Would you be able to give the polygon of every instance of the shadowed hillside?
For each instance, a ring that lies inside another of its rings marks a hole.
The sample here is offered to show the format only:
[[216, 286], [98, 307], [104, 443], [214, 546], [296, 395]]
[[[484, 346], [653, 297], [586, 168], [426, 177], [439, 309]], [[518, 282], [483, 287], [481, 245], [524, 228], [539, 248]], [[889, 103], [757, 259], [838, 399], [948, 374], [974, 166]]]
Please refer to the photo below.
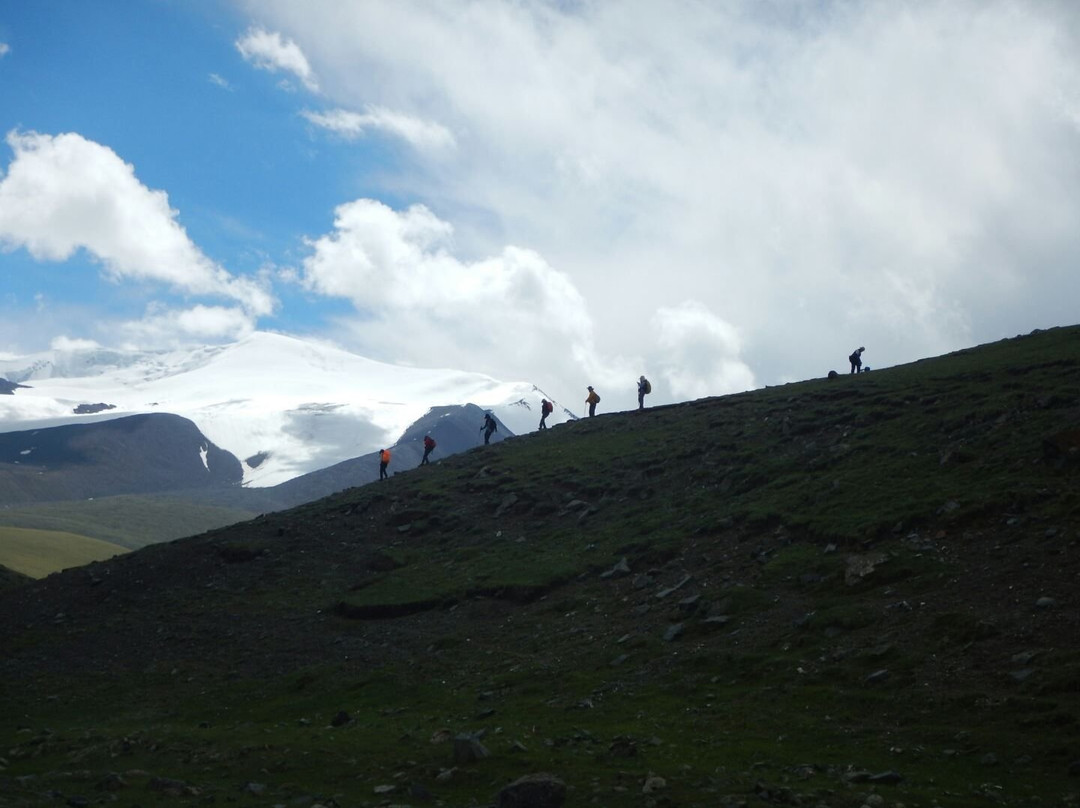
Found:
[[174, 489], [238, 484], [242, 476], [239, 460], [209, 441], [190, 420], [163, 413], [132, 416], [106, 421], [0, 434], [0, 503], [4, 505], [124, 494], [145, 493]]
[[1064, 805], [1080, 788], [1080, 628], [1076, 583], [1080, 574], [1080, 327], [1056, 329], [887, 370], [579, 421], [489, 446], [310, 504], [0, 591], [0, 767], [0, 806], [44, 805], [79, 799], [116, 805], [237, 803], [257, 805], [493, 805], [501, 788], [521, 775], [547, 771], [567, 784], [567, 806], [889, 806]]

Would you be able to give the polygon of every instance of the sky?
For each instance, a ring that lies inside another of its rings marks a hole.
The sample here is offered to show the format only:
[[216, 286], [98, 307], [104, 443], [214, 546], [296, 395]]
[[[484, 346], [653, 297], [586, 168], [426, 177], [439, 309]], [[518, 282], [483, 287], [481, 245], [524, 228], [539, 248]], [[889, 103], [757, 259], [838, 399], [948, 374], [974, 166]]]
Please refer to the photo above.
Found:
[[252, 0], [0, 0], [0, 354], [91, 344], [146, 349], [232, 342], [260, 329], [325, 341], [376, 360], [421, 367], [454, 368], [536, 383], [572, 406], [594, 384], [608, 409], [633, 406], [637, 376], [648, 375], [658, 404], [847, 372], [847, 354], [864, 345], [863, 364], [877, 369], [1080, 319], [1080, 5], [1064, 0], [842, 0], [622, 0], [442, 0]]

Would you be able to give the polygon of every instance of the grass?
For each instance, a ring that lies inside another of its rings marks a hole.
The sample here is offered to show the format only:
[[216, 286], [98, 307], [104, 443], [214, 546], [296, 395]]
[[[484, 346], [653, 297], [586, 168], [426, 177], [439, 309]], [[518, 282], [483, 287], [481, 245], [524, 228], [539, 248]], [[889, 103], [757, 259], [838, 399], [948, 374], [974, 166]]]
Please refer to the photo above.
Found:
[[[168, 545], [155, 545], [94, 569], [106, 582], [91, 588], [77, 575], [54, 576], [26, 593], [0, 593], [9, 620], [0, 629], [0, 769], [0, 807], [33, 805], [51, 791], [132, 807], [165, 799], [149, 788], [154, 776], [183, 780], [194, 792], [166, 799], [176, 804], [419, 804], [408, 788], [419, 783], [446, 805], [489, 805], [501, 786], [527, 772], [553, 771], [571, 787], [567, 804], [696, 806], [788, 804], [861, 807], [872, 792], [905, 806], [1058, 805], [1077, 789], [1069, 773], [1080, 744], [1080, 656], [1074, 597], [1080, 516], [1076, 465], [1043, 454], [1043, 439], [1079, 423], [1080, 329], [1059, 329], [893, 369], [588, 420], [449, 457], [436, 467]], [[481, 731], [490, 758], [457, 763], [448, 736]], [[867, 783], [852, 774], [893, 772], [904, 777], [896, 786]], [[876, 559], [861, 579], [845, 574], [854, 555]], [[117, 771], [128, 784], [113, 793], [98, 789]], [[667, 782], [650, 795], [642, 792], [652, 774]]]
[[82, 535], [64, 532], [0, 527], [0, 565], [33, 578], [40, 578], [63, 569], [83, 566], [95, 561], [101, 561], [126, 552], [124, 547]]
[[254, 514], [237, 509], [195, 505], [190, 502], [165, 496], [132, 496], [126, 495], [79, 501], [50, 502], [33, 505], [14, 506], [0, 509], [0, 526], [75, 533], [134, 549], [150, 544], [184, 537], [252, 518]]

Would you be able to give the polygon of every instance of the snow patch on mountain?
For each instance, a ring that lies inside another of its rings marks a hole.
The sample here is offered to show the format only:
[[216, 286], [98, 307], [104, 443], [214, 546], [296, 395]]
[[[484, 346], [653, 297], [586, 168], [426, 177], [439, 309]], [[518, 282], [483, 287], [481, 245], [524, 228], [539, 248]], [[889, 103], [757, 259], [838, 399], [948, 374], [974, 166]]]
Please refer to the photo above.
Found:
[[[471, 403], [490, 410], [516, 435], [537, 428], [540, 398], [549, 397], [530, 382], [501, 382], [482, 374], [454, 370], [403, 367], [377, 362], [328, 345], [260, 331], [234, 344], [175, 351], [150, 352], [79, 348], [56, 350], [29, 356], [0, 358], [0, 377], [26, 386], [0, 398], [0, 432], [112, 419], [137, 413], [168, 412], [190, 419], [210, 441], [242, 458], [260, 458], [261, 462], [244, 465], [244, 484], [266, 487], [393, 444], [407, 427], [435, 406]], [[99, 401], [115, 408], [93, 414], [75, 415], [76, 406]], [[574, 416], [564, 409], [562, 421]]]

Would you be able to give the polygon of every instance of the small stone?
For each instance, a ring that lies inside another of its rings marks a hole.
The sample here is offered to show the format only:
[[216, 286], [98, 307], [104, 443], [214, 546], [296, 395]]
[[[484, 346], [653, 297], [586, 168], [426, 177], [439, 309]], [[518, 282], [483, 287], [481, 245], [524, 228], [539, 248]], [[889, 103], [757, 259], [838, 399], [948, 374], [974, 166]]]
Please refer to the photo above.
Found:
[[730, 622], [731, 617], [727, 615], [715, 615], [709, 617], [702, 621], [705, 626], [712, 628], [717, 628], [725, 626]]
[[347, 712], [341, 709], [332, 719], [330, 723], [332, 727], [340, 727], [347, 724], [351, 721], [351, 718]]
[[419, 783], [411, 783], [409, 790], [409, 795], [415, 799], [426, 802], [433, 800], [434, 796], [429, 790]]
[[490, 754], [475, 734], [463, 733], [453, 737], [454, 759], [455, 763], [462, 764], [472, 763], [484, 758], [488, 758]]
[[700, 594], [695, 594], [679, 601], [678, 607], [682, 612], [691, 613], [698, 609], [700, 599]]
[[663, 637], [665, 641], [670, 642], [682, 636], [685, 630], [685, 624], [681, 623], [677, 623], [668, 627], [664, 633]]
[[679, 582], [672, 586], [657, 592], [655, 596], [656, 598], [661, 599], [665, 598], [677, 591], [690, 581], [691, 581], [693, 576], [686, 574]]
[[646, 779], [642, 789], [642, 794], [650, 794], [664, 789], [667, 787], [667, 783], [664, 778], [650, 774]]
[[991, 752], [984, 755], [980, 758], [980, 764], [984, 766], [996, 766], [998, 762], [998, 758], [997, 755]]
[[248, 782], [242, 789], [244, 793], [256, 796], [262, 795], [265, 791], [267, 787], [266, 784], [255, 782]]
[[1057, 600], [1051, 597], [1040, 597], [1035, 604], [1036, 608], [1043, 609], [1048, 609], [1056, 606]]
[[876, 684], [884, 682], [890, 677], [890, 673], [888, 669], [881, 669], [868, 675], [864, 681], [868, 684]]
[[899, 773], [895, 771], [880, 772], [882, 773], [872, 774], [867, 780], [868, 783], [877, 784], [894, 785], [903, 781], [903, 776]]
[[1017, 683], [1023, 683], [1035, 673], [1034, 669], [1030, 668], [1026, 668], [1010, 672], [1009, 676]]
[[504, 787], [496, 797], [496, 808], [561, 808], [565, 801], [567, 789], [565, 783], [553, 775], [546, 773], [537, 773], [524, 776]]
[[378, 785], [373, 788], [373, 792], [376, 794], [386, 794], [394, 792], [396, 790], [396, 786], [391, 784], [387, 784], [383, 785]]
[[629, 564], [626, 558], [624, 557], [609, 570], [605, 573], [601, 577], [623, 577], [629, 575], [631, 571]]
[[99, 782], [96, 787], [100, 791], [116, 792], [125, 788], [129, 785], [119, 773], [110, 773]]

